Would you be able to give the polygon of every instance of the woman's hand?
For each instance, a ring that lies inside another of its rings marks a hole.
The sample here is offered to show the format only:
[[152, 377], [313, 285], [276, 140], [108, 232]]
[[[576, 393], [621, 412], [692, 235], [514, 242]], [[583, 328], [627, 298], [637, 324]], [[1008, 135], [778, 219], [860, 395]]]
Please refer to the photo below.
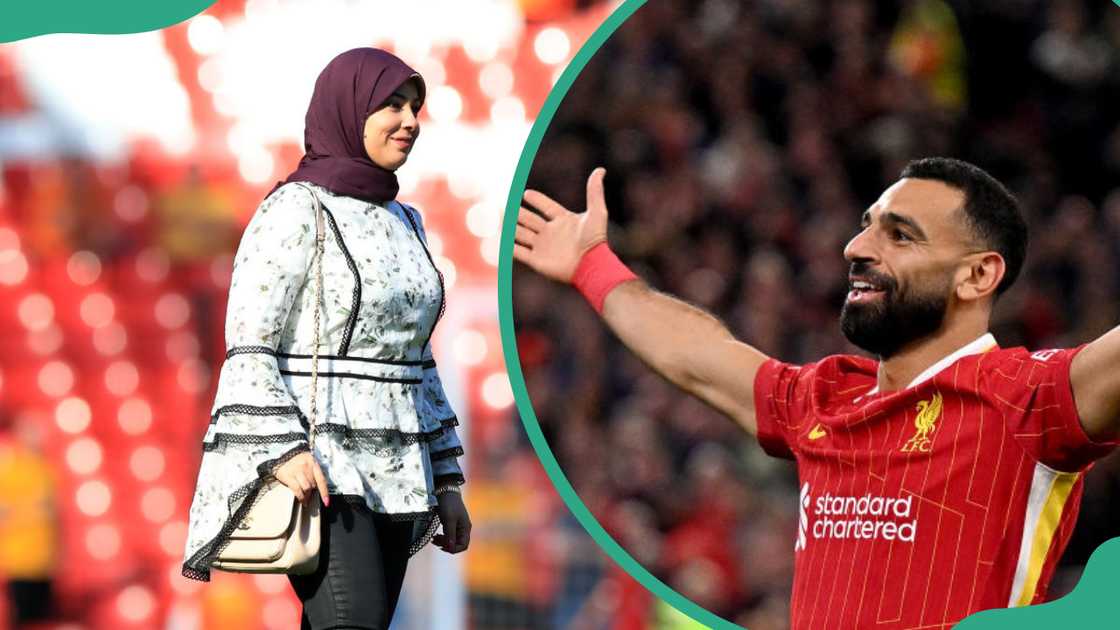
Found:
[[524, 200], [533, 206], [537, 212], [520, 207], [515, 235], [514, 258], [546, 277], [561, 282], [569, 283], [584, 253], [596, 245], [607, 240], [608, 215], [604, 197], [603, 180], [605, 169], [597, 167], [591, 174], [587, 183], [587, 211], [581, 214], [575, 214], [544, 194], [534, 190], [526, 190]]
[[305, 504], [314, 496], [314, 491], [317, 490], [324, 506], [330, 505], [326, 479], [319, 465], [315, 460], [311, 452], [304, 452], [295, 456], [274, 470], [274, 477], [294, 492], [297, 499]]
[[466, 507], [459, 492], [444, 492], [437, 495], [438, 504], [437, 513], [443, 525], [443, 533], [433, 536], [433, 543], [445, 552], [453, 554], [461, 552], [467, 549], [469, 545], [472, 525]]

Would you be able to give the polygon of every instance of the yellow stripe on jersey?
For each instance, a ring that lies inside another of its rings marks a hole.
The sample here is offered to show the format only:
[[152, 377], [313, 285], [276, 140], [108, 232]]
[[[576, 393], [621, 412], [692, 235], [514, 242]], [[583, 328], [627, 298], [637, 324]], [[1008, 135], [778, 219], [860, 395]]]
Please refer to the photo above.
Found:
[[[1016, 583], [1022, 582], [1016, 598], [1013, 593], [1012, 606], [1025, 606], [1030, 604], [1036, 593], [1039, 579], [1054, 537], [1057, 531], [1066, 504], [1080, 473], [1067, 473], [1046, 469], [1045, 476], [1052, 479], [1030, 541], [1029, 556], [1020, 558], [1020, 562], [1026, 559], [1025, 574], [1018, 572]], [[1030, 527], [1029, 517], [1023, 527]]]

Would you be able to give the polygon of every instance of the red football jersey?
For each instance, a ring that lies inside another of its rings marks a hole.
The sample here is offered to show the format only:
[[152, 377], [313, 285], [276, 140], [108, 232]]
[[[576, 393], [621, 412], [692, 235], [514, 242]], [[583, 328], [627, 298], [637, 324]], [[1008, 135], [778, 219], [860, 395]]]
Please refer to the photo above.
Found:
[[1042, 600], [1057, 561], [1068, 541], [1079, 507], [1083, 471], [1115, 445], [1090, 442], [1079, 422], [1069, 380], [1069, 364], [1079, 349], [1030, 352], [1022, 348], [999, 349], [989, 333], [934, 365], [903, 390], [881, 394], [876, 388], [878, 361], [855, 356], [832, 356], [802, 367], [769, 360], [760, 370], [754, 383], [759, 440], [768, 453], [797, 460], [801, 491], [791, 618], [792, 628], [942, 628], [982, 609], [1033, 604]]

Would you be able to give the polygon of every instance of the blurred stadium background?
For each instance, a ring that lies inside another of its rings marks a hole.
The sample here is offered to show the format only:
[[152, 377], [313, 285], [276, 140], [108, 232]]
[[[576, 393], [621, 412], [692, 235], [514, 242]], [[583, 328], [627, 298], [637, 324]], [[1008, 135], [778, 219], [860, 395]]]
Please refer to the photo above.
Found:
[[[1120, 6], [1095, 0], [888, 1], [872, 0], [653, 0], [637, 11], [593, 58], [567, 95], [541, 146], [528, 183], [575, 209], [584, 208], [585, 179], [594, 166], [605, 165], [613, 247], [652, 285], [714, 311], [740, 337], [783, 360], [806, 362], [834, 353], [857, 351], [843, 340], [837, 323], [848, 270], [840, 252], [866, 209], [912, 157], [946, 154], [976, 162], [1005, 182], [1022, 200], [1032, 228], [1031, 252], [1022, 278], [998, 305], [993, 330], [1003, 346], [1077, 346], [1120, 323]], [[513, 281], [518, 344], [533, 406], [568, 478], [603, 525], [640, 562], [694, 602], [753, 630], [786, 627], [796, 522], [796, 487], [793, 467], [767, 457], [734, 424], [656, 378], [613, 339], [578, 295], [517, 267]], [[1050, 592], [1054, 598], [1072, 589], [1089, 554], [1101, 541], [1120, 533], [1120, 457], [1111, 457], [1089, 473], [1079, 526]], [[644, 601], [630, 607], [636, 627], [668, 627]]]
[[[362, 44], [388, 47], [423, 72], [429, 87], [421, 141], [400, 174], [403, 199], [422, 208], [431, 245], [450, 288], [449, 307], [434, 341], [443, 377], [461, 419], [468, 450], [466, 498], [476, 525], [471, 552], [453, 558], [428, 549], [414, 559], [395, 628], [600, 628], [615, 624], [619, 584], [632, 589], [568, 515], [526, 443], [512, 403], [497, 332], [496, 275], [500, 221], [514, 167], [533, 119], [562, 68], [613, 7], [610, 3], [578, 0], [507, 0], [400, 2], [221, 0], [197, 17], [160, 31], [124, 36], [51, 35], [0, 46], [0, 460], [0, 588], [0, 628], [102, 629], [297, 629], [298, 605], [284, 577], [217, 574], [208, 586], [179, 576], [189, 505], [223, 346], [224, 307], [232, 258], [241, 230], [265, 192], [292, 169], [302, 154], [303, 117], [317, 72], [334, 54]], [[16, 614], [39, 621], [16, 624]]]

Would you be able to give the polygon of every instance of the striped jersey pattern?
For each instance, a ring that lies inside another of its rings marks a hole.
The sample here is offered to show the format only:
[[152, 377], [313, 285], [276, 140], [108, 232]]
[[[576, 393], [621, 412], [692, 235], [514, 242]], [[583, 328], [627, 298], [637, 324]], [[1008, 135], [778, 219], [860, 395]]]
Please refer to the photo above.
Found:
[[904, 389], [883, 394], [876, 389], [877, 360], [839, 354], [802, 367], [771, 360], [761, 368], [754, 383], [759, 440], [768, 454], [796, 459], [801, 489], [791, 612], [792, 628], [947, 628], [973, 612], [989, 608], [1027, 605], [1042, 601], [1058, 558], [1068, 542], [1078, 512], [1084, 470], [1116, 445], [1090, 442], [1079, 422], [1069, 380], [1069, 364], [1080, 348], [1031, 352], [1021, 348], [999, 349], [989, 333], [938, 362]]

